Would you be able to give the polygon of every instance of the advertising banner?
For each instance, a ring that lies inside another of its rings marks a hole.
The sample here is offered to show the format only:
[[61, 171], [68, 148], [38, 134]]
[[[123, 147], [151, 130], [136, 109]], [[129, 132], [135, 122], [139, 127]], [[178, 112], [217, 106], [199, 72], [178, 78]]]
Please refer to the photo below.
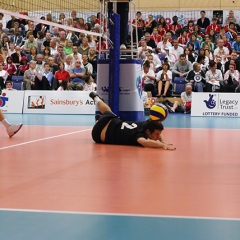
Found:
[[192, 101], [191, 116], [207, 116], [226, 117], [240, 117], [240, 95], [235, 93], [192, 93]]
[[26, 113], [31, 113], [64, 114], [95, 114], [95, 104], [93, 100], [89, 96], [90, 91], [25, 91], [24, 103], [24, 107], [23, 112]]
[[25, 91], [17, 91], [3, 90], [1, 95], [0, 96], [0, 109], [5, 113], [22, 113], [23, 104], [24, 92]]

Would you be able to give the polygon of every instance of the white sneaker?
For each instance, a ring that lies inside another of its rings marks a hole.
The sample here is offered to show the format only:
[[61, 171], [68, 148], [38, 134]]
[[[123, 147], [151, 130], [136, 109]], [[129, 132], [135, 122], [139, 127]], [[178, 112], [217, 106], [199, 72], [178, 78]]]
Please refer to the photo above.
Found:
[[127, 49], [125, 44], [121, 44], [120, 46], [120, 50], [126, 50]]
[[24, 124], [18, 124], [14, 125], [10, 125], [6, 130], [10, 138], [14, 135], [20, 130], [23, 125]]

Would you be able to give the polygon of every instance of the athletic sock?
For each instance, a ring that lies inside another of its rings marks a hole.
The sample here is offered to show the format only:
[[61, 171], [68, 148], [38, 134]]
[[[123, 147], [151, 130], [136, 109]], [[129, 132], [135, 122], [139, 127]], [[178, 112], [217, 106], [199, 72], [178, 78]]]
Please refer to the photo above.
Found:
[[100, 101], [102, 101], [97, 95], [94, 99], [94, 100], [96, 104]]
[[1, 121], [2, 123], [5, 127], [6, 128], [10, 126], [11, 124], [5, 119], [4, 119]]

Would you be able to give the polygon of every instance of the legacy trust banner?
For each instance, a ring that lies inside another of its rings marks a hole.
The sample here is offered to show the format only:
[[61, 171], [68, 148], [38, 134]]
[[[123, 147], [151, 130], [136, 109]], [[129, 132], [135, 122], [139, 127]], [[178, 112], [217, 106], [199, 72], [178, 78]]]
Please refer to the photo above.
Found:
[[230, 117], [240, 117], [240, 95], [236, 93], [193, 93], [192, 100], [192, 105], [191, 116], [211, 116]]

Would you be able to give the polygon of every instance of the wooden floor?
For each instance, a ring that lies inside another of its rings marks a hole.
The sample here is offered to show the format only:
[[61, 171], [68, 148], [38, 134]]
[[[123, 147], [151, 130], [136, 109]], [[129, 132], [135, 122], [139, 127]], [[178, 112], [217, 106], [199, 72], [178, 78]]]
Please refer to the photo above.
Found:
[[[165, 123], [166, 127], [164, 131], [167, 140], [177, 147], [177, 151], [168, 151], [160, 149], [146, 149], [141, 147], [121, 146], [113, 146], [94, 143], [91, 138], [91, 128], [94, 123], [93, 117], [82, 120], [79, 116], [64, 116], [64, 122], [54, 121], [54, 116], [48, 115], [44, 116], [40, 115], [22, 116], [24, 126], [18, 134], [9, 140], [2, 125], [0, 129], [0, 218], [7, 215], [7, 219], [12, 221], [16, 215], [10, 216], [6, 214], [21, 214], [25, 211], [42, 212], [72, 212], [76, 213], [120, 215], [168, 217], [203, 219], [211, 218], [222, 219], [235, 219], [239, 230], [240, 208], [240, 166], [239, 147], [240, 133], [239, 129], [227, 129], [227, 126], [240, 126], [238, 119], [216, 119], [215, 127], [223, 125], [219, 128], [211, 127], [214, 118], [191, 118], [190, 116], [173, 114], [169, 116]], [[0, 239], [11, 239], [11, 232], [0, 228]], [[17, 239], [40, 239], [35, 237], [31, 238], [24, 238], [30, 234], [27, 229], [22, 229], [23, 238]], [[138, 239], [132, 232], [134, 238], [112, 238], [109, 232], [103, 239]], [[53, 232], [51, 237], [41, 239], [65, 239]], [[8, 115], [11, 121], [19, 120], [20, 116]], [[234, 229], [235, 233], [230, 239], [234, 239], [240, 232]], [[182, 239], [199, 239], [190, 235]], [[207, 128], [194, 128], [201, 125], [210, 126]], [[185, 128], [186, 122], [190, 123], [189, 128]], [[32, 123], [31, 118], [39, 120]], [[93, 239], [92, 237], [80, 238], [83, 239]], [[173, 238], [158, 238], [162, 239], [175, 239]], [[222, 239], [214, 237], [210, 239]], [[42, 120], [42, 125], [38, 123]], [[74, 237], [69, 239], [79, 239]], [[151, 237], [146, 239], [156, 239]]]

